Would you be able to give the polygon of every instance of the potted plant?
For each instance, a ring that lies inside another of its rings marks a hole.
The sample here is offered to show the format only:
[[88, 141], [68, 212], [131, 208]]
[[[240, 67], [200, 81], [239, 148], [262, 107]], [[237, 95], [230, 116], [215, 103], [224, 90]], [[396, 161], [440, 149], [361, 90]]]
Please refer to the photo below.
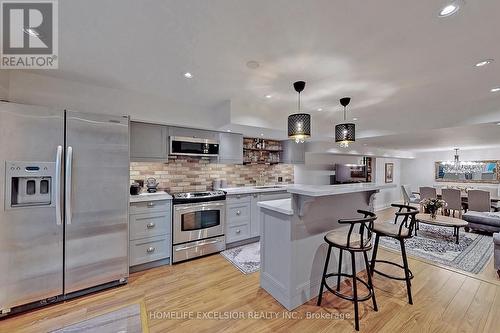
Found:
[[427, 198], [429, 199], [422, 200], [421, 203], [424, 207], [424, 211], [429, 213], [431, 216], [431, 218], [435, 219], [437, 213], [440, 207], [441, 208], [446, 207], [446, 202], [443, 200], [435, 198]]

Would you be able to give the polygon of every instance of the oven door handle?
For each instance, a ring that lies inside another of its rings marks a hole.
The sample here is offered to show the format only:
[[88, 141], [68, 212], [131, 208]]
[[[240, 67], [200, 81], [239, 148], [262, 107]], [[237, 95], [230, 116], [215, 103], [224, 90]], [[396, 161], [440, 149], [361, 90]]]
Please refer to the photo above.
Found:
[[220, 242], [219, 240], [212, 240], [214, 241], [206, 242], [201, 244], [189, 246], [184, 247], [180, 248], [176, 248], [175, 251], [177, 252], [190, 249], [201, 246], [214, 244]]
[[181, 207], [176, 207], [175, 210], [178, 211], [190, 210], [195, 211], [200, 210], [204, 210], [207, 208], [216, 208], [225, 206], [225, 203], [209, 203], [205, 204], [199, 205], [194, 204], [189, 206]]

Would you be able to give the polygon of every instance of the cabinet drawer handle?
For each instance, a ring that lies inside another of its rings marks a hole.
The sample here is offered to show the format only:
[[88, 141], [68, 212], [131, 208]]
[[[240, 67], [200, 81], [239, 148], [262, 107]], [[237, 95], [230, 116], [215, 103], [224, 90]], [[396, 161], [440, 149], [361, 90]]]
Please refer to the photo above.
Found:
[[151, 223], [153, 222], [149, 223], [148, 222], [147, 227], [149, 229], [151, 229], [155, 227], [155, 223]]
[[155, 247], [150, 247], [146, 250], [147, 252], [148, 253], [153, 253], [155, 251]]
[[236, 229], [236, 234], [240, 234], [241, 232], [242, 231], [238, 229], [237, 231]]
[[239, 209], [236, 213], [236, 215], [239, 215], [237, 216], [241, 215], [241, 211]]
[[239, 199], [241, 198], [241, 195], [237, 195], [236, 198]]
[[146, 205], [149, 207], [154, 207], [155, 205], [155, 203], [151, 202], [150, 202]]

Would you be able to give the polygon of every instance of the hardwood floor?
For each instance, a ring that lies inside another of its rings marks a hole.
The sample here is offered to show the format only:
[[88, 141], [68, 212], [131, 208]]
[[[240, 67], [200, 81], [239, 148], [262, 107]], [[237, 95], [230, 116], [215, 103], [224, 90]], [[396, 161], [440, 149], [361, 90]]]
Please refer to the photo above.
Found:
[[[145, 318], [150, 332], [354, 332], [353, 309], [352, 303], [340, 299], [328, 293], [324, 294], [322, 307], [317, 307], [314, 299], [292, 312], [288, 312], [259, 286], [259, 273], [243, 275], [220, 255], [214, 255], [193, 261], [172, 266], [167, 266], [132, 274], [126, 286], [98, 293], [0, 321], [0, 332], [46, 332], [97, 316], [130, 304], [140, 304], [145, 310]], [[465, 274], [426, 263], [410, 257], [409, 264], [415, 276], [412, 283], [414, 305], [407, 304], [405, 283], [385, 279], [376, 275], [374, 281], [379, 311], [374, 313], [370, 301], [360, 303], [360, 332], [498, 332], [500, 325], [500, 284], [497, 279]], [[381, 250], [380, 256], [390, 260], [399, 260], [399, 254]], [[212, 318], [225, 313], [236, 315], [243, 312], [243, 319]], [[350, 285], [345, 282], [342, 287], [348, 292]], [[213, 316], [207, 319], [199, 318], [203, 314]]]

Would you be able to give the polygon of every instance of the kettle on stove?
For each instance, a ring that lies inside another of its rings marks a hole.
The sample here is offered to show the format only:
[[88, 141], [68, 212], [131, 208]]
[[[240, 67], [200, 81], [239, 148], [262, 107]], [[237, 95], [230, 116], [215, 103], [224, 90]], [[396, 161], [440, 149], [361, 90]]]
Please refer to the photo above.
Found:
[[159, 184], [156, 180], [155, 178], [151, 177], [146, 180], [146, 184], [147, 190], [149, 193], [153, 193], [157, 192], [157, 189]]

